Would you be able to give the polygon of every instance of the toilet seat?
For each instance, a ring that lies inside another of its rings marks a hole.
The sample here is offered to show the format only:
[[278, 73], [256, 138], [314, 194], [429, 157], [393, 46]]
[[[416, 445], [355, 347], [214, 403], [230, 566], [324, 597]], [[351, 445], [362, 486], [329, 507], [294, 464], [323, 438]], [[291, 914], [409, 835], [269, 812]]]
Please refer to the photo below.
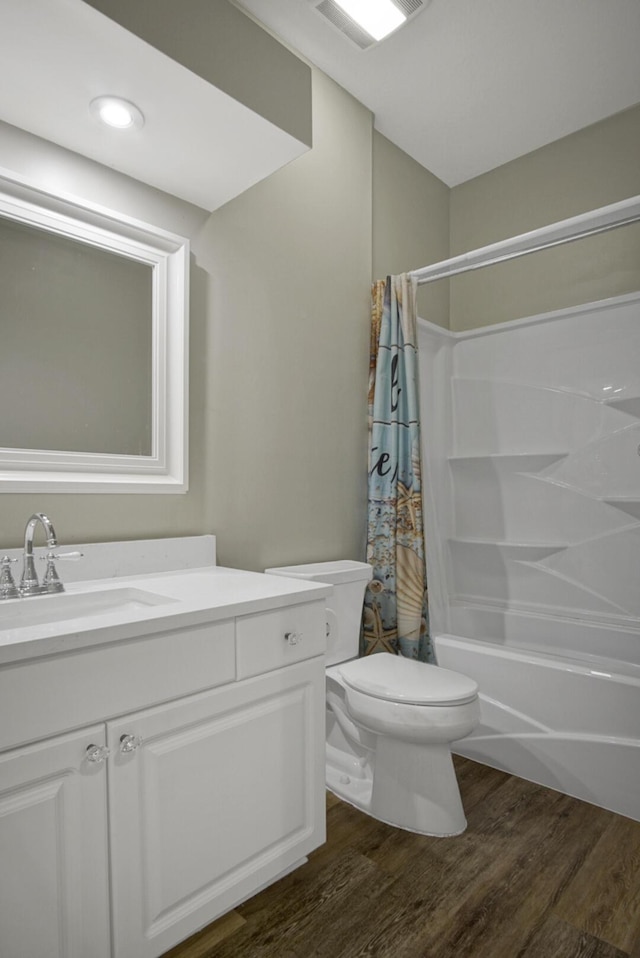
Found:
[[478, 685], [473, 679], [454, 671], [388, 653], [378, 653], [339, 665], [339, 672], [346, 685], [360, 693], [391, 702], [422, 706], [452, 706], [472, 702], [478, 696]]

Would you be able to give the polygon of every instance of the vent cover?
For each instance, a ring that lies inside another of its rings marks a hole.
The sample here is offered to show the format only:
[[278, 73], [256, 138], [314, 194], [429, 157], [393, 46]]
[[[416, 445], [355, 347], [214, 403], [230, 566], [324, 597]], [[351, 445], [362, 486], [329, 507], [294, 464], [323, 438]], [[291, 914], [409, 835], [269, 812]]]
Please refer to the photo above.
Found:
[[[365, 50], [379, 43], [364, 30], [333, 0], [308, 0], [315, 8], [317, 12], [327, 19], [333, 27], [337, 29], [361, 50]], [[406, 16], [407, 20], [397, 29], [401, 29], [408, 21], [414, 17], [426, 7], [430, 0], [393, 0], [394, 5]]]

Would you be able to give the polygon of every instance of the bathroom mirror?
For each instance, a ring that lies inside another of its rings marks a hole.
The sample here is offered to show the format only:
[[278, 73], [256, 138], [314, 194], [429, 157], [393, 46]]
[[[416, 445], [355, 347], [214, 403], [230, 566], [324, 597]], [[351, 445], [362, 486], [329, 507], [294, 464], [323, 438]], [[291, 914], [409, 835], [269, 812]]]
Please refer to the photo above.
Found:
[[188, 240], [108, 210], [38, 190], [19, 178], [0, 176], [0, 492], [184, 492], [187, 488], [187, 424]]

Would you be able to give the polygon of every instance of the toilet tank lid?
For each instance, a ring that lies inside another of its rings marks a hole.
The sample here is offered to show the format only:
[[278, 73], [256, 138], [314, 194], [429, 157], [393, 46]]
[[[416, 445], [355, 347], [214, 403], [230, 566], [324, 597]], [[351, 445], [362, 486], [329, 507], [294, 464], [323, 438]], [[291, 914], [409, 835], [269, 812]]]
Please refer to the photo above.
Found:
[[467, 703], [474, 700], [478, 693], [478, 685], [473, 679], [454, 671], [388, 653], [378, 653], [354, 660], [337, 667], [346, 685], [371, 696], [405, 704], [444, 706]]
[[330, 561], [265, 569], [266, 573], [333, 584], [339, 584], [357, 581], [368, 581], [372, 578], [373, 570], [370, 564], [352, 560]]

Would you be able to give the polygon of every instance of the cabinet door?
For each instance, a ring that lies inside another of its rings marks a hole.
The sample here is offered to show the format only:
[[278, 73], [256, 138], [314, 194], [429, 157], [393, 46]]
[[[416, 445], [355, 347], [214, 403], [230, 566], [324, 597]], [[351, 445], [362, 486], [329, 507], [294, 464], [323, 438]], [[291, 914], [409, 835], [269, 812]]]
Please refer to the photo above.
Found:
[[[156, 957], [300, 862], [311, 849], [324, 842], [324, 658], [316, 659], [130, 716], [108, 724], [108, 741], [114, 753], [109, 776], [114, 926], [114, 955], [118, 958], [148, 958]], [[130, 751], [119, 751], [121, 744], [132, 747]]]
[[105, 728], [101, 725], [0, 754], [0, 954], [5, 958], [106, 958], [110, 955], [109, 926], [106, 779], [105, 761], [87, 762], [87, 748], [92, 745], [105, 746]]

